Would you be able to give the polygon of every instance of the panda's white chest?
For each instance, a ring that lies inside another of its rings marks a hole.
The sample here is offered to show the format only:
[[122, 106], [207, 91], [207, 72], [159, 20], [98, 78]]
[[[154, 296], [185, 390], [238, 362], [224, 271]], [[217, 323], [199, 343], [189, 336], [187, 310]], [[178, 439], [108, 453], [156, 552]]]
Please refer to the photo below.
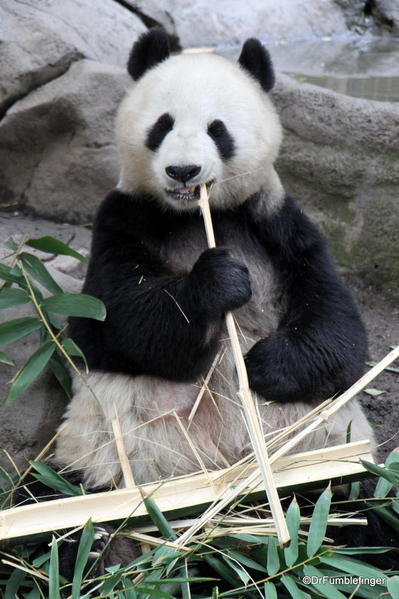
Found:
[[[269, 258], [263, 248], [245, 230], [241, 230], [232, 223], [227, 222], [221, 227], [215, 227], [216, 244], [231, 248], [233, 255], [247, 266], [250, 274], [252, 293], [251, 300], [243, 307], [235, 311], [235, 317], [240, 328], [251, 336], [252, 342], [244, 344], [251, 346], [254, 342], [277, 328], [280, 315], [284, 309], [278, 283], [278, 279]], [[195, 225], [190, 225], [178, 234], [170, 234], [161, 249], [161, 255], [169, 267], [175, 272], [189, 272], [199, 257], [207, 248], [206, 236], [204, 230]]]

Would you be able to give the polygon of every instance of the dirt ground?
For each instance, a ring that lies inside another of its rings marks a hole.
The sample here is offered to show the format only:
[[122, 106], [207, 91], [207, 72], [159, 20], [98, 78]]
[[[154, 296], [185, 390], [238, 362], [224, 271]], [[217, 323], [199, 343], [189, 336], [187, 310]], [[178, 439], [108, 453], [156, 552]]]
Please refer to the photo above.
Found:
[[[390, 347], [399, 344], [399, 300], [391, 297], [363, 279], [354, 275], [345, 275], [345, 279], [356, 298], [368, 333], [370, 361], [375, 362], [379, 361], [390, 351]], [[383, 461], [388, 453], [399, 446], [399, 373], [384, 371], [368, 386], [385, 392], [376, 398], [363, 392], [360, 395], [362, 405], [366, 409], [371, 422], [374, 426], [379, 445], [378, 454], [379, 460]], [[399, 370], [399, 360], [391, 365]]]
[[[395, 299], [358, 276], [346, 273], [344, 277], [348, 285], [356, 297], [369, 336], [369, 355], [370, 361], [375, 362], [380, 361], [390, 350], [390, 346], [399, 345], [399, 299]], [[374, 397], [364, 392], [360, 393], [360, 399], [374, 427], [379, 444], [378, 457], [380, 461], [384, 460], [386, 455], [393, 449], [399, 446], [399, 374], [384, 372], [375, 379], [368, 387], [384, 391], [379, 397]], [[78, 249], [89, 248], [90, 240], [90, 233], [87, 228], [65, 224], [59, 224], [41, 219], [32, 219], [20, 214], [5, 213], [0, 216], [0, 244], [11, 236], [19, 239], [25, 234], [34, 237], [39, 237], [43, 235], [52, 235]], [[399, 369], [399, 361], [391, 365]]]

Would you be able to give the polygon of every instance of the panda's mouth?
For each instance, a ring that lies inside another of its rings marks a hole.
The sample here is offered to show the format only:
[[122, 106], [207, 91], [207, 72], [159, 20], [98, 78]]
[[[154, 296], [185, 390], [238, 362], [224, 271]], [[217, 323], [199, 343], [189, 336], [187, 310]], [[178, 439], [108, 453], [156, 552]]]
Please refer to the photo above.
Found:
[[[175, 189], [170, 189], [166, 188], [165, 190], [168, 195], [177, 200], [185, 200], [183, 201], [192, 200], [199, 200], [200, 196], [200, 184], [194, 186]], [[208, 192], [215, 180], [210, 180], [212, 181], [207, 182], [206, 185]]]

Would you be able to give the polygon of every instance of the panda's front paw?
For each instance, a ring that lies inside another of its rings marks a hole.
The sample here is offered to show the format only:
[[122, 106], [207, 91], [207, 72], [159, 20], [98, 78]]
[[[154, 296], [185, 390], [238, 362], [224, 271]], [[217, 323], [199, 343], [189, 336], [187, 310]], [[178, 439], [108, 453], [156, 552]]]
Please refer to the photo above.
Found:
[[[94, 528], [94, 536], [92, 546], [88, 556], [85, 571], [89, 578], [96, 578], [104, 574], [105, 570], [105, 554], [110, 541], [111, 529], [105, 526], [96, 525]], [[60, 573], [68, 580], [72, 580], [74, 573], [77, 554], [81, 536], [81, 532], [78, 532], [66, 539], [63, 544], [60, 551]]]
[[238, 308], [248, 302], [251, 297], [251, 286], [248, 269], [244, 263], [234, 258], [231, 251], [226, 247], [210, 248], [203, 252], [195, 264], [190, 275], [191, 288], [206, 310], [214, 314], [219, 314], [225, 311]]

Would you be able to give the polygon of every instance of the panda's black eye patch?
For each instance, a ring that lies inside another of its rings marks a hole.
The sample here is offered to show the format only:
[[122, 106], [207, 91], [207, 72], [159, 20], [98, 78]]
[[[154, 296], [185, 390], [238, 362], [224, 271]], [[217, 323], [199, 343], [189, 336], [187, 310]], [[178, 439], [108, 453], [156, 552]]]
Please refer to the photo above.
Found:
[[221, 156], [226, 159], [231, 158], [234, 154], [235, 147], [233, 138], [227, 129], [223, 121], [216, 119], [209, 124], [207, 131], [208, 135], [212, 138], [216, 145]]
[[149, 130], [147, 134], [146, 145], [150, 150], [155, 151], [161, 144], [163, 140], [169, 132], [173, 129], [174, 121], [173, 117], [169, 113], [165, 113], [161, 115], [155, 123]]

